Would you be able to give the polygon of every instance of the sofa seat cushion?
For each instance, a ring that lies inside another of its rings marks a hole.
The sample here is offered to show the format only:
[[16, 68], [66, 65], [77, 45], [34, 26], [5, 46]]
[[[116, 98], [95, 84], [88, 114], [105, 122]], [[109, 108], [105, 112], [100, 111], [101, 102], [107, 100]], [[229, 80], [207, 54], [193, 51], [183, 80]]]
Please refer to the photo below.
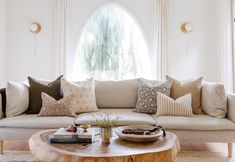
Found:
[[206, 115], [195, 115], [192, 117], [171, 116], [161, 116], [157, 117], [156, 115], [152, 115], [152, 116], [155, 120], [157, 124], [162, 126], [166, 129], [181, 130], [235, 130], [235, 123], [234, 123], [228, 119], [225, 118], [221, 119], [220, 119]]
[[29, 115], [24, 114], [22, 115], [16, 116], [2, 119], [1, 121], [0, 119], [0, 127], [19, 128], [46, 129], [51, 129], [63, 127], [73, 123], [75, 118], [71, 117], [62, 116], [54, 117], [39, 117], [35, 114]]
[[133, 109], [101, 109], [97, 112], [91, 113], [84, 113], [79, 115], [75, 121], [76, 124], [83, 124], [85, 123], [94, 124], [94, 118], [95, 114], [106, 113], [111, 113], [111, 116], [115, 118], [116, 117], [118, 117], [118, 121], [117, 125], [121, 126], [122, 125], [137, 125], [142, 124], [151, 125], [155, 125], [155, 122], [153, 118], [148, 114], [138, 113], [133, 111]]

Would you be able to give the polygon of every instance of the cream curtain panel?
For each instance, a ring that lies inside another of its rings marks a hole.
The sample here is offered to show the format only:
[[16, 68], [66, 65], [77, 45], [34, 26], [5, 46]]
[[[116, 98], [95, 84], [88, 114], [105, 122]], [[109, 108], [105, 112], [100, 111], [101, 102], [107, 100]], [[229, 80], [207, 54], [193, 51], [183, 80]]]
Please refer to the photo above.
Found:
[[156, 5], [155, 15], [155, 55], [157, 58], [157, 67], [155, 67], [157, 70], [157, 78], [160, 79], [165, 79], [165, 75], [167, 74], [171, 74], [171, 66], [172, 62], [171, 58], [171, 39], [172, 41], [171, 34], [171, 0], [155, 0], [155, 7]]
[[231, 0], [219, 0], [218, 5], [219, 6], [221, 11], [218, 18], [221, 20], [220, 27], [220, 31], [221, 37], [220, 41], [221, 47], [221, 63], [222, 71], [221, 75], [222, 77], [222, 81], [225, 86], [227, 91], [231, 92], [235, 92], [234, 67], [234, 58], [233, 43], [234, 39], [233, 28], [233, 16], [235, 9], [233, 6], [235, 1]]
[[69, 41], [68, 37], [69, 13], [69, 0], [53, 0], [53, 14], [54, 18], [53, 27], [53, 43], [54, 41], [53, 48], [53, 52], [56, 60], [55, 61], [56, 76], [61, 75], [63, 74], [66, 78], [68, 73], [67, 71], [68, 65], [67, 67], [68, 61], [68, 45]]

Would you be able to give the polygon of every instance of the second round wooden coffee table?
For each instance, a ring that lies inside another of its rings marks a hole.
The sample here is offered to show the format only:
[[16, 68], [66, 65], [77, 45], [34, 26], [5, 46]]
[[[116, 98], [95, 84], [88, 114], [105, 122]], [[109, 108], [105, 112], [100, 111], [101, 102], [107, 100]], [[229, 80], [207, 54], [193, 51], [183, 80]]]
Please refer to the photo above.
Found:
[[126, 141], [119, 139], [115, 133], [114, 134], [111, 140], [111, 145], [102, 145], [101, 140], [98, 136], [92, 144], [85, 145], [79, 144], [52, 144], [49, 142], [49, 138], [56, 130], [48, 130], [46, 131], [42, 131], [35, 134], [30, 138], [29, 143], [30, 149], [32, 154], [41, 161], [71, 162], [126, 162], [171, 162], [175, 160], [176, 155], [180, 149], [178, 137], [172, 133], [167, 132], [166, 137], [159, 138], [156, 142], [148, 143], [134, 143]]

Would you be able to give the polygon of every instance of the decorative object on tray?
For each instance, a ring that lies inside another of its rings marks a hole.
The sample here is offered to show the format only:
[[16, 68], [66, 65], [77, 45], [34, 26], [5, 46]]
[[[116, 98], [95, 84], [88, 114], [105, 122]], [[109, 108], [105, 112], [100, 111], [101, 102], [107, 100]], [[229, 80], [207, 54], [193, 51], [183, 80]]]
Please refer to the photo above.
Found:
[[135, 125], [131, 126], [124, 126], [116, 128], [115, 131], [116, 133], [121, 139], [133, 142], [151, 142], [155, 141], [162, 136], [165, 137], [166, 135], [165, 131], [161, 126], [157, 126], [139, 125]]
[[88, 128], [90, 128], [92, 126], [88, 124], [83, 124], [79, 126], [84, 129], [84, 132], [88, 132]]
[[93, 133], [92, 129], [85, 132], [83, 128], [78, 128], [74, 125], [71, 125], [65, 128], [61, 128], [56, 131], [50, 139], [50, 142], [53, 143], [92, 143], [93, 135], [94, 137], [94, 131]]
[[100, 127], [100, 133], [102, 140], [102, 144], [110, 144], [110, 140], [112, 136], [112, 127], [116, 126], [118, 121], [118, 117], [113, 117], [111, 113], [97, 114], [97, 112], [94, 116], [93, 114], [94, 120], [95, 118], [94, 125]]

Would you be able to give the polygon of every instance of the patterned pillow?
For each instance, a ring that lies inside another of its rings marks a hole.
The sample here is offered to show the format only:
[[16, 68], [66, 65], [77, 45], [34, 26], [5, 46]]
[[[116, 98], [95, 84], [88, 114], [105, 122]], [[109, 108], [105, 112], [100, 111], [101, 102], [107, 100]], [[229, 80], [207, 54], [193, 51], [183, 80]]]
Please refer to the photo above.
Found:
[[158, 92], [157, 96], [158, 104], [157, 102], [158, 108], [156, 115], [159, 116], [169, 115], [172, 116], [183, 116], [192, 117], [193, 115], [191, 103], [192, 102], [192, 98], [191, 94], [188, 94], [179, 98], [175, 100], [169, 97]]
[[74, 95], [75, 96], [73, 99], [72, 106], [75, 112], [76, 113], [93, 112], [98, 110], [96, 103], [95, 88], [95, 84], [93, 79], [89, 79], [81, 82], [73, 83], [68, 81], [63, 78], [61, 80], [62, 89], [64, 96]]
[[170, 96], [171, 86], [172, 82], [171, 81], [167, 81], [159, 83], [155, 85], [152, 84], [146, 80], [142, 79], [139, 79], [138, 82], [138, 91], [137, 102], [135, 110], [136, 112], [145, 113], [156, 113], [157, 111], [157, 92], [160, 92], [168, 96]]
[[75, 115], [74, 111], [71, 106], [72, 104], [72, 100], [74, 96], [68, 96], [61, 99], [57, 101], [52, 97], [46, 94], [47, 93], [42, 93], [42, 107], [40, 111], [38, 116], [69, 116], [76, 117], [76, 113]]

